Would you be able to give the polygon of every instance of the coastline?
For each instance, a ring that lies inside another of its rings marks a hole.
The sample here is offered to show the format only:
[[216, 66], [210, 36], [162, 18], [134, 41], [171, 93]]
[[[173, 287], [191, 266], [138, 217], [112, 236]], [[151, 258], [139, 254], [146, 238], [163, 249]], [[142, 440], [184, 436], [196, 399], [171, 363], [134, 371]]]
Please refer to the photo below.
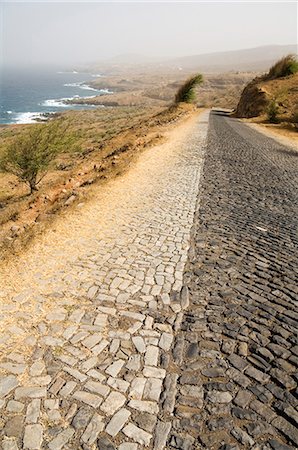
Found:
[[[39, 123], [47, 121], [61, 111], [74, 109], [78, 110], [86, 108], [93, 108], [99, 104], [91, 102], [93, 98], [103, 95], [111, 95], [113, 92], [105, 88], [98, 88], [92, 85], [95, 80], [90, 79], [86, 82], [87, 76], [99, 78], [99, 74], [84, 74], [75, 71], [67, 74], [76, 76], [75, 80], [68, 76], [61, 79], [55, 75], [62, 76], [65, 72], [58, 72], [52, 76], [51, 73], [48, 77], [49, 83], [45, 83], [39, 87], [37, 82], [33, 79], [29, 86], [33, 92], [34, 96], [26, 95], [21, 96], [22, 102], [16, 103], [13, 90], [7, 94], [7, 101], [3, 105], [0, 117], [0, 124], [1, 128], [11, 125]], [[50, 83], [54, 79], [55, 83]], [[82, 80], [83, 75], [86, 79]], [[17, 88], [18, 84], [13, 87]], [[68, 91], [70, 95], [67, 95]]]

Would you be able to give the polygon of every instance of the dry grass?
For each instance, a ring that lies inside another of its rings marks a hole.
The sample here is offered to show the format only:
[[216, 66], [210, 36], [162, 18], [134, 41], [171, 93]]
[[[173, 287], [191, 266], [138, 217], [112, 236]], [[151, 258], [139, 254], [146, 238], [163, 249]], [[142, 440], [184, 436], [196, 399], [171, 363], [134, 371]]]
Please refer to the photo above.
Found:
[[[58, 115], [56, 120], [62, 120], [66, 127], [68, 135], [76, 139], [76, 145], [67, 147], [67, 139], [66, 143], [57, 156], [50, 172], [56, 172], [57, 167], [59, 172], [70, 169], [76, 164], [83, 160], [87, 154], [102, 147], [108, 141], [131, 126], [135, 126], [141, 120], [151, 116], [155, 112], [159, 111], [159, 109], [150, 109], [142, 107], [130, 108], [114, 108], [79, 111], [69, 111]], [[4, 202], [12, 197], [16, 197], [22, 195], [26, 192], [21, 184], [17, 182], [16, 177], [1, 174], [0, 187], [0, 202]], [[13, 141], [15, 137], [25, 132], [32, 125], [13, 125], [6, 127], [0, 128], [0, 154], [3, 152], [7, 145]]]
[[[109, 87], [114, 93], [84, 100], [79, 100], [80, 103], [110, 106], [132, 106], [155, 107], [166, 107], [173, 103], [177, 91], [186, 78], [190, 76], [191, 72], [174, 70], [173, 72], [148, 73], [123, 72], [122, 75], [112, 75], [90, 82], [95, 87], [100, 88]], [[214, 74], [204, 74], [204, 82], [200, 87], [200, 93], [197, 101], [199, 106], [206, 107], [218, 106], [232, 108], [236, 108], [238, 102], [242, 91], [244, 87], [255, 75], [255, 73], [242, 72], [236, 73]], [[73, 103], [77, 102], [77, 100], [70, 102]]]
[[[164, 131], [172, 124], [192, 113], [194, 108], [186, 105], [161, 111], [135, 108], [117, 108], [109, 110], [79, 111], [72, 111], [63, 113], [64, 120], [67, 120], [72, 132], [79, 131], [79, 141], [83, 144], [79, 151], [74, 153], [65, 151], [58, 156], [52, 169], [42, 181], [38, 192], [30, 196], [26, 195], [23, 185], [11, 177], [2, 177], [0, 183], [0, 188], [2, 192], [2, 200], [0, 204], [0, 253], [5, 254], [14, 250], [30, 241], [31, 237], [40, 232], [47, 223], [51, 223], [57, 212], [69, 206], [69, 202], [78, 203], [88, 195], [89, 186], [95, 183], [101, 184], [123, 172], [137, 155], [145, 148], [154, 145], [162, 140]], [[11, 140], [15, 134], [21, 133], [26, 126], [13, 126], [1, 130], [0, 137], [3, 133], [2, 145], [7, 139]]]
[[290, 76], [298, 72], [298, 63], [297, 59], [295, 55], [287, 55], [278, 61], [269, 69], [268, 73], [263, 76], [263, 80], [272, 80], [285, 77]]
[[[275, 100], [278, 104], [278, 113], [277, 115], [278, 123], [274, 124], [268, 123], [268, 117], [264, 109], [259, 115], [245, 120], [262, 128], [267, 132], [272, 133], [273, 136], [284, 138], [298, 148], [298, 116], [297, 112], [298, 98], [298, 72], [294, 76], [260, 82], [257, 86], [259, 94], [261, 91], [266, 98]], [[256, 104], [256, 99], [250, 99], [250, 101]]]
[[[14, 176], [0, 174], [0, 248], [5, 239], [8, 246], [27, 239], [46, 223], [52, 220], [56, 212], [65, 207], [65, 201], [74, 194], [77, 203], [87, 194], [89, 184], [105, 182], [127, 168], [132, 160], [146, 147], [150, 146], [161, 140], [165, 129], [180, 118], [189, 115], [191, 106], [186, 105], [157, 114], [173, 103], [178, 87], [191, 74], [180, 70], [154, 72], [144, 71], [136, 74], [134, 70], [92, 81], [93, 86], [100, 88], [110, 88], [116, 94], [97, 97], [99, 105], [103, 100], [109, 102], [114, 101], [121, 106], [80, 111], [70, 111], [61, 113], [58, 117], [66, 121], [70, 131], [76, 136], [76, 149], [65, 148], [56, 158], [51, 169], [42, 181], [38, 193], [28, 197], [26, 185], [18, 182]], [[253, 77], [253, 73], [232, 73], [220, 75], [212, 74], [203, 76], [205, 81], [200, 90], [199, 107], [219, 106], [232, 108], [236, 106], [241, 91], [246, 82]], [[12, 125], [0, 127], [0, 150], [17, 135], [31, 125]], [[11, 227], [18, 231], [12, 232]]]
[[277, 102], [278, 106], [278, 121], [281, 123], [287, 123], [291, 128], [291, 122], [292, 124], [295, 117], [295, 113], [297, 109], [298, 101], [298, 72], [296, 74], [290, 77], [281, 78], [270, 80], [266, 82], [262, 81], [259, 85], [260, 87], [269, 99], [273, 99]]

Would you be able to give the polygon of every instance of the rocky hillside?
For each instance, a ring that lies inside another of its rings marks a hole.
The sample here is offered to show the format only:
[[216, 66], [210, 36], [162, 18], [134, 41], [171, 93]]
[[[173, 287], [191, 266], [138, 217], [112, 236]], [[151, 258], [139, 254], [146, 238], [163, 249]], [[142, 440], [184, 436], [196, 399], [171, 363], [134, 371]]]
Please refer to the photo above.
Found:
[[[285, 57], [273, 66], [268, 73], [253, 79], [244, 89], [241, 95], [236, 111], [236, 116], [243, 118], [251, 118], [261, 116], [266, 116], [269, 107], [273, 105], [276, 110], [279, 121], [292, 122], [296, 123], [298, 119], [298, 71], [297, 62], [294, 57]], [[289, 66], [287, 70], [287, 63]]]

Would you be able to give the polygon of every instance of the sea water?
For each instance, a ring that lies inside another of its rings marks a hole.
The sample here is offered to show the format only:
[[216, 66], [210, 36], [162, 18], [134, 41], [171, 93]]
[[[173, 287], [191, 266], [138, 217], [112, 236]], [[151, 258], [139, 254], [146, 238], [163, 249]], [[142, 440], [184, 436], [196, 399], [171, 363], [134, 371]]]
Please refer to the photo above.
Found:
[[66, 101], [70, 99], [83, 98], [90, 98], [112, 92], [105, 89], [95, 89], [88, 85], [89, 81], [101, 76], [100, 74], [84, 73], [73, 70], [69, 71], [60, 70], [52, 68], [45, 69], [2, 69], [0, 76], [0, 124], [19, 123], [30, 123], [44, 119], [43, 113], [53, 113], [69, 109], [83, 109], [92, 108], [92, 106], [67, 104]]

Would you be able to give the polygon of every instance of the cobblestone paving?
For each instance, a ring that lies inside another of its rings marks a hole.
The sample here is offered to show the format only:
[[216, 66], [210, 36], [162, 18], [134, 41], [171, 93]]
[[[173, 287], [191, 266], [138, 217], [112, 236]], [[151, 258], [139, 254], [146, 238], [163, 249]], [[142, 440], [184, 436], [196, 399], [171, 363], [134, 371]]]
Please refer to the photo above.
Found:
[[181, 330], [177, 331], [169, 364], [173, 372], [166, 375], [162, 397], [165, 417], [173, 414], [167, 449], [186, 449], [230, 450], [243, 449], [266, 450], [288, 450], [298, 448], [297, 383], [298, 379], [297, 292], [297, 168], [298, 153], [270, 140], [232, 119], [212, 113], [202, 180], [200, 204], [196, 212], [190, 252], [184, 280], [189, 292], [190, 306], [183, 316]]
[[177, 134], [175, 143], [162, 145], [144, 153], [132, 169], [102, 190], [92, 202], [82, 205], [57, 221], [54, 229], [46, 233], [14, 266], [1, 267], [1, 300], [0, 425], [0, 444], [4, 450], [47, 448], [51, 450], [69, 449], [132, 450], [147, 448], [158, 450], [165, 448], [172, 424], [168, 416], [174, 403], [176, 374], [171, 375], [170, 352], [176, 330], [180, 328], [183, 308], [188, 307], [188, 291], [183, 285], [183, 275], [190, 242], [190, 231], [193, 223], [203, 152], [203, 147], [208, 125], [208, 112], [185, 125], [182, 132]]

